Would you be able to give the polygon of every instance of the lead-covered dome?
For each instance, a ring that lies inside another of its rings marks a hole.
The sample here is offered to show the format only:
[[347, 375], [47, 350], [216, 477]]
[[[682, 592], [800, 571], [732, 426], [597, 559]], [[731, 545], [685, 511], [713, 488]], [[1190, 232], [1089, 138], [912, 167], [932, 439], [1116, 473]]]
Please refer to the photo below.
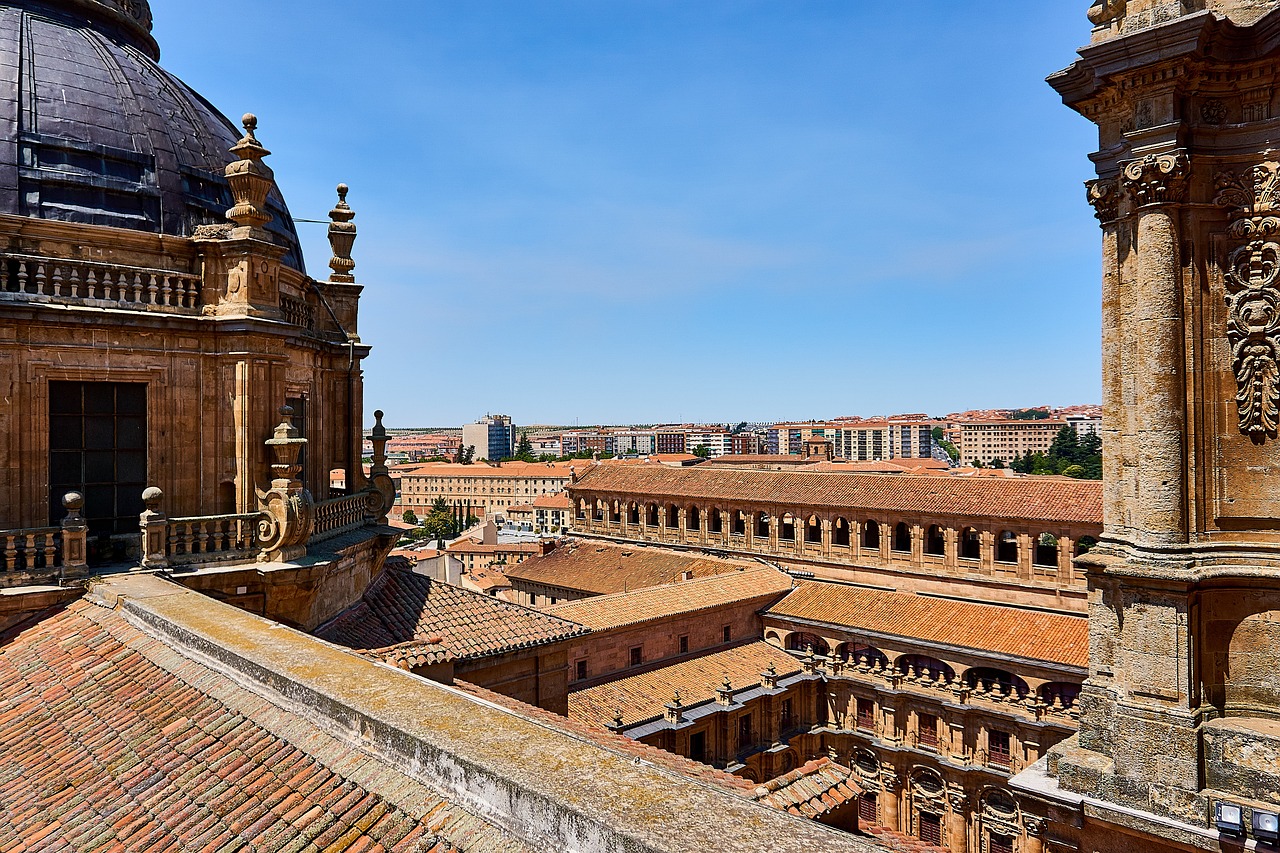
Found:
[[[109, 226], [190, 237], [198, 225], [223, 222], [233, 202], [223, 171], [234, 156], [227, 152], [241, 136], [230, 121], [202, 97], [157, 64], [159, 49], [150, 34], [151, 13], [147, 0], [0, 0], [0, 74], [4, 83], [0, 113], [0, 213]], [[274, 218], [266, 228], [286, 250], [285, 263], [303, 270], [296, 230], [281, 195], [273, 189], [267, 205]]]

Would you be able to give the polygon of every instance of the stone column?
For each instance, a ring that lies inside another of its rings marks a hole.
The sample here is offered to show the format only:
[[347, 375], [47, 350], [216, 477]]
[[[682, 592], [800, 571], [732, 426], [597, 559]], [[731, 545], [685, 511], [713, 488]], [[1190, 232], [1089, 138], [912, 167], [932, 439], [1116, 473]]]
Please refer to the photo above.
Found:
[[963, 790], [953, 790], [948, 793], [949, 812], [947, 818], [947, 840], [949, 849], [954, 853], [966, 853], [968, 846], [968, 819], [966, 807], [968, 797]]
[[684, 507], [680, 507], [677, 514], [678, 524], [678, 538], [681, 543], [688, 543], [687, 514], [687, 509]]
[[922, 565], [924, 548], [924, 533], [926, 528], [920, 524], [912, 524], [910, 528], [911, 544], [911, 553], [910, 557], [912, 566], [918, 568]]
[[877, 519], [877, 523], [879, 527], [880, 539], [879, 557], [882, 565], [887, 565], [891, 559], [891, 549], [894, 530], [893, 526]]
[[1018, 577], [1027, 580], [1032, 579], [1034, 572], [1033, 562], [1034, 556], [1033, 549], [1036, 540], [1028, 533], [1017, 533], [1016, 538], [1018, 549]]
[[832, 551], [832, 522], [828, 519], [822, 519], [820, 522], [821, 526], [822, 552], [822, 557], [830, 559]]
[[1061, 585], [1068, 585], [1072, 574], [1072, 562], [1075, 546], [1075, 541], [1071, 536], [1058, 536], [1058, 580]]
[[901, 831], [899, 823], [899, 814], [900, 780], [896, 773], [891, 769], [882, 771], [881, 804], [885, 827], [896, 832]]
[[770, 513], [769, 518], [769, 547], [771, 552], [777, 552], [779, 545], [779, 541], [781, 517]]
[[1047, 819], [1024, 814], [1023, 821], [1025, 832], [1024, 844], [1021, 849], [1025, 853], [1043, 853], [1043, 840], [1047, 823]]
[[1124, 504], [1132, 515], [1137, 542], [1176, 543], [1186, 540], [1184, 457], [1185, 402], [1182, 381], [1183, 350], [1181, 248], [1176, 213], [1185, 196], [1188, 162], [1184, 154], [1149, 155], [1124, 165], [1121, 185], [1133, 208], [1136, 251], [1131, 251], [1120, 273], [1129, 280], [1133, 312], [1124, 326], [1126, 360], [1122, 372], [1110, 371], [1111, 382], [1133, 381], [1132, 395], [1125, 403], [1134, 414], [1129, 424], [1135, 432], [1124, 437], [1130, 461], [1136, 463], [1137, 498]]

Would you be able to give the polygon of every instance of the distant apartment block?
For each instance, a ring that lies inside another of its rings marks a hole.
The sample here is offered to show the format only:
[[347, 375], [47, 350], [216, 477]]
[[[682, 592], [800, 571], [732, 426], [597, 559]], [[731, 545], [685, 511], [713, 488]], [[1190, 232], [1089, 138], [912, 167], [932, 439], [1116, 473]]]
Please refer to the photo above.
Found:
[[932, 429], [936, 424], [925, 416], [912, 415], [875, 419], [843, 418], [828, 422], [782, 423], [767, 428], [765, 444], [766, 452], [775, 455], [803, 455], [807, 444], [815, 437], [831, 441], [836, 457], [852, 461], [874, 461], [904, 458], [931, 458], [933, 451]]
[[487, 415], [475, 423], [464, 425], [462, 435], [462, 445], [475, 447], [475, 460], [487, 459], [495, 462], [514, 455], [516, 444], [516, 429], [510, 417], [505, 415]]
[[1002, 419], [980, 420], [960, 423], [958, 447], [963, 465], [989, 465], [998, 459], [1006, 463], [1030, 453], [1047, 453], [1058, 433], [1068, 423], [1065, 419], [1052, 418], [1035, 420]]
[[588, 461], [536, 463], [510, 462], [499, 465], [475, 464], [430, 463], [402, 471], [399, 504], [393, 511], [397, 515], [410, 509], [421, 518], [430, 511], [436, 498], [444, 498], [450, 505], [459, 504], [470, 506], [472, 514], [479, 516], [505, 512], [513, 505], [537, 504], [537, 498], [562, 493], [570, 481], [572, 468], [576, 464], [580, 473], [592, 464]]

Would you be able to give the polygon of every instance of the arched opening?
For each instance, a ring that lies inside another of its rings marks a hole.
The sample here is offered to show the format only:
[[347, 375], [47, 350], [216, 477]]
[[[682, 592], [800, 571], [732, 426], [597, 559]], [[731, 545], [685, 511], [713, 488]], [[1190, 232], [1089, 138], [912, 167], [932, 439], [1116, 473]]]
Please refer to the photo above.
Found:
[[1001, 531], [996, 540], [995, 562], [1016, 564], [1018, 560], [1018, 544], [1016, 534], [1009, 531]]
[[678, 528], [679, 524], [679, 508], [673, 504], [669, 504], [666, 510], [666, 527], [670, 529]]
[[1029, 692], [1028, 686], [1024, 680], [1007, 671], [989, 667], [974, 667], [965, 672], [963, 680], [974, 696], [997, 700], [1023, 700]]
[[621, 505], [619, 501], [615, 500], [610, 503], [610, 522], [615, 523], [619, 523], [621, 520]]
[[870, 646], [855, 646], [851, 651], [847, 653], [846, 660], [849, 664], [857, 667], [862, 671], [883, 672], [890, 668], [890, 663], [886, 655], [878, 649]]
[[891, 549], [896, 552], [907, 553], [911, 553], [911, 534], [910, 529], [907, 524], [903, 522], [899, 522], [894, 528]]
[[873, 520], [869, 520], [863, 525], [862, 546], [869, 549], [880, 549], [880, 533], [879, 524]]
[[943, 529], [938, 525], [934, 524], [929, 526], [926, 533], [925, 542], [925, 553], [934, 556], [945, 556], [945, 539]]
[[947, 684], [955, 680], [956, 676], [952, 667], [940, 660], [926, 655], [910, 654], [898, 657], [895, 668], [910, 682], [917, 683], [932, 684], [936, 683]]
[[1095, 537], [1086, 535], [1079, 538], [1076, 543], [1075, 548], [1075, 556], [1080, 556], [1090, 551], [1099, 543]]
[[1052, 534], [1045, 532], [1036, 537], [1033, 552], [1033, 564], [1042, 567], [1058, 567], [1058, 539]]
[[650, 503], [646, 505], [646, 525], [655, 528], [659, 526], [659, 509], [656, 504]]
[[585, 520], [586, 516], [586, 512], [585, 510], [586, 504], [584, 499], [578, 498], [575, 503], [575, 517], [581, 520]]
[[605, 505], [603, 500], [598, 500], [593, 503], [592, 510], [592, 519], [595, 521], [603, 521], [604, 517]]
[[701, 528], [701, 514], [698, 506], [690, 506], [686, 512], [686, 527], [688, 530], [699, 531]]
[[765, 633], [765, 641], [775, 645], [781, 645], [779, 636], [777, 632], [772, 630], [770, 630]]
[[779, 530], [779, 540], [784, 541], [794, 542], [796, 537], [796, 520], [789, 512], [782, 517]]
[[787, 648], [792, 651], [807, 653], [811, 646], [814, 654], [825, 656], [829, 654], [829, 645], [821, 638], [808, 632], [795, 632], [787, 637]]
[[764, 511], [757, 514], [755, 521], [754, 537], [759, 538], [768, 538], [770, 534], [770, 517]]
[[815, 516], [810, 516], [805, 525], [805, 542], [812, 544], [821, 544], [822, 540], [822, 528], [821, 521]]
[[981, 536], [978, 530], [972, 527], [967, 527], [961, 532], [959, 546], [959, 558], [976, 561], [981, 559]]
[[1037, 691], [1037, 696], [1041, 703], [1045, 705], [1050, 713], [1069, 713], [1074, 707], [1080, 692], [1080, 685], [1072, 683], [1060, 682], [1051, 682], [1040, 686]]
[[629, 525], [638, 525], [640, 522], [640, 509], [638, 504], [634, 502], [631, 502], [628, 507], [628, 516], [627, 520]]
[[736, 535], [745, 536], [746, 530], [746, 518], [744, 513], [737, 510], [730, 511], [731, 523], [731, 534]]
[[721, 534], [723, 527], [722, 512], [717, 508], [713, 508], [710, 512], [708, 518], [708, 529], [710, 533], [717, 534]]
[[851, 540], [851, 531], [849, 521], [842, 517], [837, 517], [832, 524], [832, 538], [834, 546], [843, 547], [849, 547]]

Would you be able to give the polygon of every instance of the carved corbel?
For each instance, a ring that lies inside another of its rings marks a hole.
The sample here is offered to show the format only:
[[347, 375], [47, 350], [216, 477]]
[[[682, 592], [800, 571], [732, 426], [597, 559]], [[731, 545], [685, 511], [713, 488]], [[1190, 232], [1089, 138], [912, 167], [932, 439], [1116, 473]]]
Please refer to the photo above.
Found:
[[1231, 239], [1223, 267], [1227, 309], [1226, 334], [1230, 345], [1237, 384], [1236, 399], [1240, 431], [1259, 444], [1277, 436], [1277, 425], [1280, 420], [1280, 292], [1275, 285], [1280, 271], [1280, 245], [1276, 239], [1280, 229], [1278, 197], [1280, 193], [1280, 165], [1269, 161], [1241, 172], [1222, 171], [1215, 176], [1215, 203], [1228, 208], [1232, 218], [1227, 230]]
[[1120, 193], [1117, 181], [1113, 179], [1098, 179], [1086, 182], [1086, 197], [1088, 201], [1094, 208], [1096, 218], [1103, 224], [1113, 221], [1117, 218]]
[[1185, 154], [1177, 152], [1157, 155], [1151, 154], [1125, 164], [1122, 170], [1121, 185], [1135, 208], [1157, 205], [1174, 204], [1184, 201], [1186, 196], [1189, 161]]

